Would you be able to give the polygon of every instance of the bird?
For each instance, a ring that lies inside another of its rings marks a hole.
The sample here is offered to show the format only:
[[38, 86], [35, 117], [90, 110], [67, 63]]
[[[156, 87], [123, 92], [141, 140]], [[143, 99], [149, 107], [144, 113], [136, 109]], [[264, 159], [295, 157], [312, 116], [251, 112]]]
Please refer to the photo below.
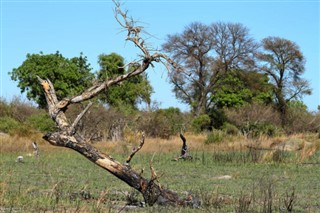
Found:
[[22, 163], [23, 161], [23, 156], [18, 156], [16, 160], [16, 162]]

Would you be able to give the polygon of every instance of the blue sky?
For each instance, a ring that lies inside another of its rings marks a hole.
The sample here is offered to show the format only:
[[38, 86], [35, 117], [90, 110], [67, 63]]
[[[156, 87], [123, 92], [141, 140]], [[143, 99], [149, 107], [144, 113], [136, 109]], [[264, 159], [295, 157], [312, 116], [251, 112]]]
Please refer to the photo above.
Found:
[[[125, 34], [115, 20], [113, 10], [114, 6], [111, 0], [92, 1], [52, 0], [31, 1], [27, 0], [1, 0], [1, 22], [0, 67], [1, 71], [0, 78], [0, 96], [8, 100], [15, 96], [20, 96], [20, 90], [17, 86], [17, 82], [11, 81], [8, 73], [22, 64], [25, 59], [27, 53], [37, 53], [41, 51], [47, 54], [59, 51], [66, 57], [79, 56], [80, 51], [86, 55], [94, 70], [98, 70], [97, 59], [98, 54], [115, 52], [120, 54], [128, 61], [135, 59], [138, 53], [132, 45], [124, 41]], [[320, 103], [320, 37], [319, 33], [320, 19], [320, 0], [272, 0], [268, 1], [232, 0], [221, 1], [209, 0], [205, 1], [151, 0], [126, 0], [121, 8], [129, 10], [129, 14], [136, 20], [140, 21], [139, 25], [143, 25], [150, 35], [146, 34], [147, 42], [155, 48], [160, 48], [168, 34], [181, 33], [184, 28], [192, 22], [197, 21], [207, 24], [218, 21], [241, 23], [249, 29], [251, 36], [258, 41], [269, 36], [278, 36], [288, 39], [297, 43], [306, 58], [306, 70], [303, 77], [309, 80], [314, 94], [303, 99], [310, 110], [315, 111]], [[157, 65], [152, 69], [148, 70], [148, 75], [155, 92], [151, 98], [161, 103], [161, 107], [165, 108], [170, 106], [179, 107], [183, 110], [188, 110], [188, 106], [180, 103], [172, 92], [167, 77], [167, 72], [163, 66]]]

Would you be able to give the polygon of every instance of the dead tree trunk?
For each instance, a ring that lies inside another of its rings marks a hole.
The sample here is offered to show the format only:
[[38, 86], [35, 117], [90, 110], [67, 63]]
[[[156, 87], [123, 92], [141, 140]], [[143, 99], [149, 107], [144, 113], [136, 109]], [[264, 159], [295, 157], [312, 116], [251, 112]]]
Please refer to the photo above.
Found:
[[190, 155], [189, 155], [188, 151], [188, 147], [187, 144], [186, 139], [182, 133], [180, 133], [180, 137], [182, 141], [181, 153], [179, 157], [172, 160], [176, 160], [176, 161], [181, 159], [186, 160], [191, 160], [194, 158]]
[[[69, 105], [86, 101], [96, 96], [102, 91], [106, 90], [111, 86], [116, 84], [129, 78], [140, 74], [146, 70], [154, 62], [159, 62], [164, 59], [171, 67], [178, 68], [174, 62], [165, 55], [158, 53], [150, 54], [149, 49], [144, 46], [144, 41], [139, 35], [141, 28], [134, 26], [134, 21], [128, 21], [125, 13], [121, 11], [119, 3], [115, 2], [116, 6], [115, 12], [116, 18], [120, 25], [128, 31], [127, 40], [132, 42], [142, 51], [143, 55], [139, 63], [135, 61], [134, 65], [135, 69], [128, 73], [106, 81], [96, 84], [79, 95], [69, 98], [58, 100], [53, 85], [49, 79], [44, 80], [38, 77], [38, 79], [43, 88], [48, 106], [48, 111], [51, 117], [55, 122], [58, 128], [57, 132], [46, 134], [43, 138], [53, 145], [57, 146], [66, 147], [76, 151], [94, 163], [98, 165], [140, 192], [141, 192], [147, 205], [152, 205], [156, 203], [187, 206], [188, 205], [196, 205], [197, 200], [190, 196], [185, 199], [181, 199], [175, 192], [162, 188], [157, 182], [157, 178], [151, 166], [152, 175], [150, 180], [146, 179], [139, 173], [131, 169], [129, 162], [135, 153], [129, 156], [127, 163], [121, 164], [110, 156], [100, 151], [94, 147], [83, 137], [76, 132], [77, 126], [80, 120], [89, 109], [91, 103], [79, 114], [72, 124], [70, 124], [65, 114]], [[122, 23], [118, 18], [119, 15], [123, 19]]]
[[[162, 204], [181, 205], [185, 206], [188, 205], [193, 205], [193, 201], [192, 197], [185, 199], [180, 199], [176, 193], [161, 187], [156, 183], [156, 177], [153, 177], [149, 180], [143, 177], [137, 172], [131, 169], [128, 163], [122, 164], [118, 162], [108, 155], [95, 148], [84, 139], [75, 133], [75, 129], [77, 124], [89, 108], [89, 106], [82, 112], [78, 116], [72, 125], [70, 125], [65, 115], [66, 106], [76, 100], [80, 99], [84, 100], [86, 93], [71, 99], [65, 99], [61, 101], [58, 101], [52, 84], [49, 80], [43, 80], [39, 78], [45, 93], [50, 115], [56, 123], [59, 128], [59, 132], [49, 133], [42, 137], [52, 145], [66, 147], [74, 150], [81, 154], [91, 161], [110, 172], [112, 174], [140, 192], [142, 193], [145, 201], [148, 205], [152, 205], [157, 202]], [[131, 156], [130, 160], [134, 156]]]

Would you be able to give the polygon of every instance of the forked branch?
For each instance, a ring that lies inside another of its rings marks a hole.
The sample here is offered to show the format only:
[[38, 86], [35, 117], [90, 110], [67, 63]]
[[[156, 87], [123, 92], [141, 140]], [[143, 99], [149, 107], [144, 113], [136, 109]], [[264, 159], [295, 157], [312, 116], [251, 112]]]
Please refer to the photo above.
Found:
[[[140, 27], [136, 27], [133, 21], [129, 21], [126, 13], [122, 12], [119, 3], [114, 1], [116, 5], [115, 11], [117, 20], [123, 28], [127, 30], [128, 40], [134, 43], [143, 53], [140, 59], [135, 62], [134, 69], [128, 73], [107, 80], [103, 82], [98, 82], [91, 87], [80, 94], [70, 98], [65, 98], [58, 101], [53, 85], [48, 78], [45, 80], [38, 78], [44, 92], [48, 106], [48, 112], [58, 127], [58, 132], [47, 133], [43, 138], [53, 145], [58, 146], [66, 147], [76, 151], [94, 163], [98, 165], [140, 192], [143, 196], [146, 204], [151, 205], [155, 203], [175, 205], [193, 205], [190, 200], [190, 196], [186, 199], [182, 199], [174, 192], [163, 188], [157, 183], [153, 168], [151, 168], [153, 174], [150, 181], [143, 177], [142, 174], [135, 171], [128, 165], [135, 154], [140, 150], [144, 143], [144, 134], [141, 140], [139, 147], [131, 153], [127, 160], [127, 164], [121, 164], [110, 156], [102, 152], [94, 147], [84, 139], [77, 136], [76, 131], [78, 123], [87, 111], [89, 110], [90, 104], [81, 112], [71, 125], [65, 114], [68, 109], [68, 105], [86, 101], [96, 96], [101, 92], [108, 89], [109, 87], [127, 79], [140, 74], [147, 70], [149, 66], [154, 62], [159, 62], [163, 60], [167, 61], [170, 65], [176, 68], [179, 67], [175, 63], [166, 56], [157, 52], [151, 55], [148, 50], [144, 45], [144, 41], [140, 36]], [[119, 16], [122, 17], [123, 22], [119, 21]]]

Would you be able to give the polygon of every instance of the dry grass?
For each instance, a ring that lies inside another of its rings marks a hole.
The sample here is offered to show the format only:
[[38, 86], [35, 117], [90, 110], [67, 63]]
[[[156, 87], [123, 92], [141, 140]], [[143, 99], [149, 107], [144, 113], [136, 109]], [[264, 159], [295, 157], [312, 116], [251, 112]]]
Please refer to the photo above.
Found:
[[[314, 155], [318, 151], [320, 150], [320, 140], [316, 135], [308, 134], [300, 134], [288, 136], [268, 137], [263, 136], [257, 139], [249, 139], [242, 136], [229, 136], [222, 143], [204, 144], [207, 134], [196, 134], [186, 133], [187, 142], [188, 148], [190, 152], [213, 151], [213, 152], [220, 151], [232, 151], [230, 152], [247, 150], [248, 145], [259, 147], [265, 149], [272, 149], [278, 145], [290, 139], [300, 139], [305, 141], [300, 151], [296, 153], [298, 158], [302, 161]], [[24, 137], [4, 135], [0, 135], [0, 153], [19, 153], [19, 155], [28, 155], [33, 153], [32, 141], [36, 141], [39, 145], [40, 151], [56, 151], [62, 148], [59, 147], [55, 147], [43, 140], [41, 134], [35, 134], [28, 137]], [[146, 138], [144, 146], [140, 151], [140, 153], [177, 153], [178, 156], [181, 150], [182, 142], [179, 136], [173, 136], [169, 140], [157, 138]], [[141, 134], [132, 134], [126, 136], [123, 142], [117, 142], [105, 141], [94, 144], [94, 146], [109, 154], [115, 153], [116, 154], [125, 154], [130, 153], [134, 146], [138, 146], [141, 138]]]

